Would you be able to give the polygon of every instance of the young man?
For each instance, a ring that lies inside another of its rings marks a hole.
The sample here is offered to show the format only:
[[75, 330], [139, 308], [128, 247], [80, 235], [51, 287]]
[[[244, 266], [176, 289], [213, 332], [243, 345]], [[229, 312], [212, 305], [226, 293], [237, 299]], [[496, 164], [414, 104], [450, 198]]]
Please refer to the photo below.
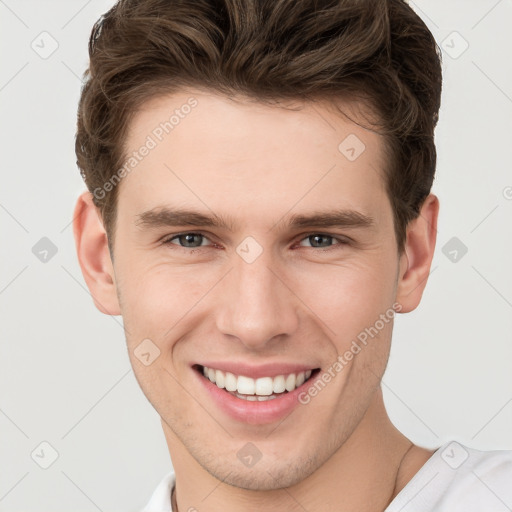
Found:
[[76, 144], [78, 164], [89, 189], [77, 201], [74, 224], [77, 250], [83, 275], [100, 312], [123, 317], [130, 359], [139, 385], [161, 418], [174, 469], [161, 482], [144, 511], [365, 511], [442, 511], [511, 510], [512, 452], [481, 452], [451, 442], [435, 451], [416, 446], [394, 427], [386, 414], [380, 384], [389, 356], [394, 314], [411, 312], [418, 306], [428, 277], [435, 246], [439, 201], [430, 191], [437, 161], [433, 137], [441, 96], [441, 67], [437, 44], [425, 25], [403, 0], [371, 1], [350, 0], [212, 1], [128, 0], [117, 3], [94, 27], [90, 43], [90, 67], [80, 100]]

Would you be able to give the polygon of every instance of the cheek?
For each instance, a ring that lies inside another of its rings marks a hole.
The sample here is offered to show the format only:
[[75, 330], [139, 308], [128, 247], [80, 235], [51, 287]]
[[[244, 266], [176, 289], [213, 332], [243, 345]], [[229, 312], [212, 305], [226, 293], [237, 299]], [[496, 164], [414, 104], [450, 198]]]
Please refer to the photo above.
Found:
[[297, 285], [301, 290], [301, 297], [316, 315], [333, 331], [335, 335], [344, 338], [348, 335], [354, 335], [355, 331], [375, 322], [381, 313], [385, 313], [390, 308], [394, 301], [394, 282], [388, 266], [382, 263], [368, 261], [344, 266], [338, 265], [316, 265], [313, 272], [304, 272], [297, 281]]
[[180, 268], [161, 263], [146, 265], [142, 263], [124, 265], [120, 262], [118, 291], [119, 291], [123, 319], [131, 338], [147, 337], [162, 341], [169, 337], [169, 333], [185, 316], [189, 314], [214, 285], [218, 279], [216, 275], [200, 273], [191, 268]]
[[343, 267], [330, 265], [320, 266], [317, 271], [301, 279], [303, 293], [309, 292], [306, 304], [318, 316], [317, 325], [321, 325], [336, 354], [332, 358], [331, 372], [336, 375], [342, 374], [346, 386], [351, 389], [373, 389], [376, 375], [382, 375], [388, 360], [393, 325], [394, 281], [388, 262], [367, 261]]

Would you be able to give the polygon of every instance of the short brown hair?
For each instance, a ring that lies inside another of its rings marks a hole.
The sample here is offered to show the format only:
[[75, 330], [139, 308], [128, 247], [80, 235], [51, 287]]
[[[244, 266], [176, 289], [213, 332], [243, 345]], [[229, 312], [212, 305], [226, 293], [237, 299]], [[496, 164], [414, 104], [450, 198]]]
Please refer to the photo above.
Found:
[[387, 161], [384, 173], [387, 191], [393, 210], [395, 234], [399, 253], [403, 252], [407, 224], [416, 217], [432, 186], [436, 164], [434, 133], [440, 105], [442, 75], [440, 50], [427, 26], [404, 0], [119, 0], [93, 27], [89, 43], [90, 66], [85, 72], [79, 105], [75, 148], [78, 166], [96, 205], [100, 209], [112, 252], [117, 192], [115, 185], [107, 194], [96, 194], [125, 162], [124, 144], [129, 124], [136, 110], [150, 99], [188, 87], [196, 87], [231, 96], [235, 94], [260, 101], [331, 99], [339, 98], [361, 100], [378, 116], [378, 130], [385, 138]]

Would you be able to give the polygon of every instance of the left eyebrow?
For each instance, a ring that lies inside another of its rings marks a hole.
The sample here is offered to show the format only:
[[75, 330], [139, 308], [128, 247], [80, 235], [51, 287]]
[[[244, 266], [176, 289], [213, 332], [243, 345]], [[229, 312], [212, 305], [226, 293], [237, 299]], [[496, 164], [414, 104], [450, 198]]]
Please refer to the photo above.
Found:
[[325, 212], [321, 212], [310, 214], [296, 214], [291, 216], [289, 222], [289, 226], [293, 228], [320, 227], [332, 227], [355, 228], [371, 228], [376, 226], [375, 218], [354, 210], [342, 210], [344, 209]]
[[[138, 215], [135, 222], [138, 226], [151, 228], [181, 226], [222, 228], [234, 232], [235, 222], [230, 218], [225, 218], [213, 213], [204, 213], [190, 209], [162, 207], [146, 211]], [[296, 229], [312, 227], [370, 228], [374, 228], [376, 223], [374, 218], [354, 210], [339, 209], [338, 210], [305, 214], [294, 214], [284, 221], [289, 228]], [[277, 224], [283, 223], [282, 219]]]

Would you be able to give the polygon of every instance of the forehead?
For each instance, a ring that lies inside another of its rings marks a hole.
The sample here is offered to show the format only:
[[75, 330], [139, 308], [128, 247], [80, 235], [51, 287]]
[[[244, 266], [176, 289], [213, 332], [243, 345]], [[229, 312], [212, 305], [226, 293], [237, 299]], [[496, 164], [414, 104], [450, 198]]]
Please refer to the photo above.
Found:
[[[127, 165], [119, 192], [119, 208], [129, 207], [131, 211], [140, 211], [162, 205], [197, 206], [218, 211], [224, 209], [257, 216], [271, 211], [275, 213], [278, 204], [283, 211], [307, 209], [350, 207], [368, 215], [386, 206], [383, 168], [385, 164], [384, 141], [381, 136], [347, 119], [328, 102], [289, 102], [280, 107], [246, 99], [232, 99], [198, 90], [190, 90], [153, 99], [144, 104], [131, 121], [125, 143], [125, 156], [133, 165]], [[356, 104], [345, 104], [340, 107], [357, 121], [359, 111]]]

